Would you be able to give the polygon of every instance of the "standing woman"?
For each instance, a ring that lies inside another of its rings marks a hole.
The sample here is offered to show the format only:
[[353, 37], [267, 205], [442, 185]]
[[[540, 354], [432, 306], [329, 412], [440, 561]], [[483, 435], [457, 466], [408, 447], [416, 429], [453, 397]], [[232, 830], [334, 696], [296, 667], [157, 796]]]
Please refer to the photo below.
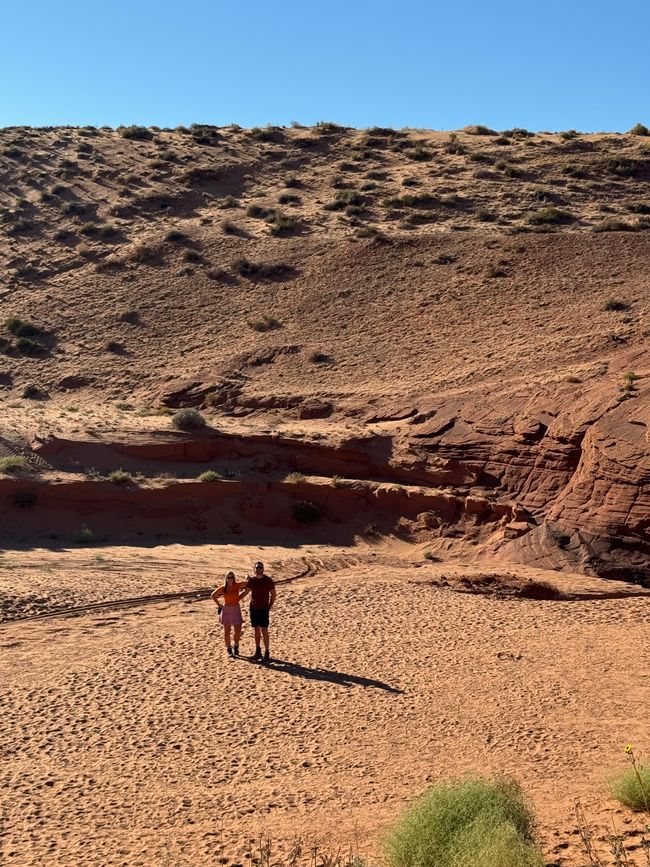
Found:
[[[239, 644], [243, 620], [239, 602], [241, 592], [247, 587], [245, 582], [237, 583], [234, 572], [227, 571], [223, 587], [218, 588], [210, 595], [219, 608], [219, 619], [224, 629], [224, 639], [228, 654], [232, 658], [239, 656]], [[231, 629], [234, 625], [234, 650], [231, 642]], [[218, 602], [223, 597], [223, 603]]]

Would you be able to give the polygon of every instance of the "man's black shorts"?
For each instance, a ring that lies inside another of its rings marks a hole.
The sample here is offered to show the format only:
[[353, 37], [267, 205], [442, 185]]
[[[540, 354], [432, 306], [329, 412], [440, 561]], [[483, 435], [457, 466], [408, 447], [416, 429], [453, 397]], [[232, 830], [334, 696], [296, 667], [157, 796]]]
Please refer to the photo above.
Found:
[[250, 618], [252, 627], [268, 628], [269, 624], [269, 607], [263, 608], [250, 608]]

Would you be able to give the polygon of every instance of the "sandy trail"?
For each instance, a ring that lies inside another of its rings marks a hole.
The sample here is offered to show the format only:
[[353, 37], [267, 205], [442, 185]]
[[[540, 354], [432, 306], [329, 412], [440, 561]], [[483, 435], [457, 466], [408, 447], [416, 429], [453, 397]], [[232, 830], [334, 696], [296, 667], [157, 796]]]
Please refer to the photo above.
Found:
[[[549, 861], [560, 865], [581, 863], [573, 814], [573, 798], [580, 797], [590, 816], [601, 819], [608, 804], [601, 787], [608, 768], [618, 765], [624, 743], [648, 743], [648, 600], [641, 597], [552, 602], [499, 600], [429, 587], [414, 566], [369, 563], [368, 559], [282, 586], [273, 625], [273, 666], [227, 660], [211, 602], [174, 601], [71, 618], [6, 624], [0, 632], [2, 830], [0, 844], [3, 863], [14, 865], [197, 865], [246, 863], [249, 840], [270, 833], [278, 856], [298, 837], [333, 848], [356, 841], [363, 852], [375, 852], [380, 834], [411, 799], [437, 777], [471, 771], [513, 773], [534, 800]], [[154, 586], [158, 562], [131, 579], [130, 588]], [[615, 819], [633, 842], [640, 823], [620, 810]], [[242, 641], [244, 653], [252, 650], [249, 628]]]

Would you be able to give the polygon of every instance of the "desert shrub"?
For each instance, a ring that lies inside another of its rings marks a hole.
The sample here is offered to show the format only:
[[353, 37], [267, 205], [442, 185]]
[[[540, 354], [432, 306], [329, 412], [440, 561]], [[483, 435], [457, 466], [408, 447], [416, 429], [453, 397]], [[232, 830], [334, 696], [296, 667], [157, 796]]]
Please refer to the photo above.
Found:
[[338, 475], [334, 475], [331, 480], [331, 484], [333, 488], [339, 489], [347, 487], [347, 482], [343, 478]]
[[346, 131], [345, 127], [340, 125], [333, 122], [325, 121], [319, 121], [316, 125], [316, 127], [320, 133], [325, 134], [336, 134], [341, 133]]
[[479, 124], [475, 125], [466, 126], [463, 131], [470, 135], [481, 136], [495, 136], [499, 134], [496, 131], [484, 125]]
[[650, 205], [646, 203], [632, 203], [628, 209], [633, 213], [644, 215], [650, 215]]
[[609, 790], [612, 797], [634, 811], [642, 811], [650, 813], [650, 769], [637, 763], [635, 767], [630, 767], [614, 776], [609, 782]]
[[579, 137], [580, 133], [572, 128], [571, 130], [561, 131], [558, 136], [565, 141], [572, 140]]
[[195, 250], [185, 250], [182, 257], [185, 262], [192, 263], [200, 263], [202, 260], [200, 253]]
[[495, 220], [496, 216], [492, 212], [482, 206], [475, 211], [475, 215], [478, 220], [482, 222], [490, 222]]
[[34, 384], [29, 384], [23, 389], [22, 396], [25, 399], [33, 399], [31, 400], [39, 399], [45, 396], [43, 392]]
[[220, 207], [223, 209], [235, 208], [239, 206], [238, 200], [232, 195], [228, 195], [223, 198], [220, 203]]
[[610, 218], [602, 221], [601, 223], [594, 226], [593, 231], [598, 233], [602, 232], [625, 231], [636, 231], [637, 227], [620, 219]]
[[0, 353], [7, 354], [11, 353], [11, 348], [12, 346], [10, 340], [1, 336], [0, 337]]
[[86, 258], [92, 256], [92, 251], [91, 247], [87, 244], [80, 242], [75, 247], [75, 252], [80, 256]]
[[503, 130], [501, 133], [502, 136], [510, 138], [523, 139], [534, 137], [535, 134], [523, 128], [512, 128], [514, 129]]
[[219, 170], [213, 167], [197, 166], [187, 170], [184, 175], [185, 182], [189, 185], [200, 184], [218, 180], [220, 176]]
[[285, 476], [284, 481], [294, 484], [300, 483], [304, 483], [306, 480], [306, 476], [300, 472], [295, 471], [290, 473]]
[[318, 364], [327, 363], [331, 361], [331, 356], [319, 351], [315, 351], [309, 354], [309, 361]]
[[302, 182], [298, 176], [294, 175], [289, 175], [284, 179], [284, 183], [287, 188], [298, 188], [302, 186]]
[[246, 215], [252, 218], [259, 219], [265, 219], [270, 216], [274, 214], [274, 210], [263, 207], [255, 204], [252, 204], [247, 207], [246, 211]]
[[136, 310], [126, 310], [119, 313], [118, 317], [119, 321], [134, 325], [139, 324], [139, 312]]
[[419, 144], [404, 153], [410, 159], [417, 161], [428, 161], [432, 158], [432, 154], [423, 145]]
[[21, 491], [16, 493], [13, 499], [15, 505], [21, 508], [29, 508], [35, 505], [37, 498], [35, 491]]
[[237, 234], [239, 230], [237, 224], [229, 220], [222, 220], [219, 225], [223, 233], [231, 235]]
[[190, 129], [192, 138], [195, 143], [205, 145], [214, 145], [219, 137], [218, 132], [218, 128], [214, 126], [201, 124], [192, 124]]
[[423, 554], [423, 558], [428, 561], [431, 562], [439, 562], [440, 558], [434, 554], [429, 550], [426, 550]]
[[219, 472], [212, 470], [207, 470], [202, 473], [198, 476], [198, 480], [202, 482], [207, 483], [214, 482], [222, 479], [224, 477]]
[[408, 176], [402, 179], [402, 186], [407, 187], [416, 187], [421, 185], [421, 181], [417, 178]]
[[528, 218], [528, 222], [533, 225], [559, 225], [571, 223], [577, 219], [570, 212], [559, 209], [555, 207], [548, 207], [536, 211], [530, 214]]
[[5, 323], [6, 328], [13, 334], [18, 337], [30, 337], [35, 336], [41, 333], [41, 329], [37, 326], [30, 322], [22, 320], [18, 318], [12, 317], [6, 320]]
[[619, 157], [614, 157], [604, 160], [601, 164], [602, 169], [609, 174], [622, 178], [631, 178], [644, 169], [645, 163], [641, 161]]
[[429, 193], [423, 192], [419, 193], [405, 194], [401, 196], [391, 197], [384, 200], [384, 206], [391, 208], [402, 208], [406, 207], [417, 208], [431, 208], [436, 206], [440, 203], [438, 198]]
[[80, 530], [76, 537], [76, 541], [82, 544], [86, 544], [90, 543], [94, 541], [94, 534], [92, 530], [87, 526], [83, 525]]
[[626, 392], [632, 392], [637, 390], [636, 382], [640, 377], [633, 371], [626, 371], [623, 375], [623, 390]]
[[260, 320], [247, 320], [247, 323], [252, 330], [260, 333], [278, 329], [282, 327], [281, 322], [273, 317], [265, 315]]
[[269, 233], [276, 237], [281, 237], [295, 232], [299, 225], [299, 221], [295, 218], [278, 211], [275, 214], [269, 226]]
[[22, 337], [16, 341], [16, 349], [20, 354], [31, 357], [36, 357], [45, 354], [45, 348], [39, 343], [28, 338]]
[[298, 501], [292, 505], [292, 516], [298, 523], [306, 525], [315, 523], [320, 519], [322, 512], [320, 506], [310, 501]]
[[130, 140], [137, 140], [141, 141], [146, 140], [151, 140], [153, 137], [153, 133], [145, 127], [133, 125], [131, 126], [118, 128], [119, 134], [124, 138]]
[[301, 204], [301, 198], [294, 194], [288, 194], [287, 193], [279, 195], [278, 202], [281, 204]]
[[134, 480], [130, 473], [127, 472], [120, 468], [111, 472], [108, 477], [109, 481], [118, 486], [124, 486], [132, 484]]
[[8, 456], [0, 457], [0, 473], [8, 474], [17, 472], [26, 468], [26, 461], [24, 457], [17, 455], [10, 455]]
[[232, 265], [232, 269], [241, 276], [251, 279], [255, 278], [266, 279], [271, 279], [287, 275], [294, 272], [293, 267], [284, 263], [265, 263], [253, 262], [244, 257], [236, 260]]
[[325, 204], [325, 209], [332, 211], [340, 211], [351, 205], [362, 205], [364, 201], [363, 196], [358, 192], [354, 190], [346, 190], [338, 193], [333, 201]]
[[187, 243], [189, 239], [186, 234], [178, 230], [170, 230], [165, 234], [164, 239], [166, 242], [173, 243]]
[[183, 408], [174, 413], [171, 420], [172, 424], [175, 428], [185, 430], [203, 428], [206, 424], [205, 420], [201, 413], [195, 408]]
[[386, 857], [391, 867], [492, 867], [543, 867], [545, 860], [532, 840], [533, 816], [516, 783], [500, 779], [491, 780], [469, 779], [462, 781], [442, 782], [429, 789], [401, 818], [385, 842]]
[[274, 133], [272, 129], [266, 128], [254, 127], [249, 130], [249, 136], [253, 139], [257, 141], [264, 142], [272, 142], [274, 139]]
[[640, 136], [646, 136], [650, 135], [650, 131], [646, 125], [638, 123], [629, 130], [629, 134]]
[[147, 264], [154, 263], [159, 255], [159, 252], [154, 245], [143, 243], [139, 243], [134, 245], [130, 253], [129, 258], [134, 262], [140, 264]]
[[629, 304], [624, 301], [610, 297], [604, 302], [603, 306], [603, 310], [608, 311], [624, 311], [629, 309]]

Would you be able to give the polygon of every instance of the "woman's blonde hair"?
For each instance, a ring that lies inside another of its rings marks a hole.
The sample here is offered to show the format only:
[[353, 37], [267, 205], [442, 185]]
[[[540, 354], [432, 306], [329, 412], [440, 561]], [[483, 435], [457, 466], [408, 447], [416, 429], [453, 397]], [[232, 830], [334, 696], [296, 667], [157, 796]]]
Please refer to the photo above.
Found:
[[236, 578], [234, 571], [230, 570], [225, 574], [225, 581], [226, 581], [230, 578], [236, 579], [234, 578]]

